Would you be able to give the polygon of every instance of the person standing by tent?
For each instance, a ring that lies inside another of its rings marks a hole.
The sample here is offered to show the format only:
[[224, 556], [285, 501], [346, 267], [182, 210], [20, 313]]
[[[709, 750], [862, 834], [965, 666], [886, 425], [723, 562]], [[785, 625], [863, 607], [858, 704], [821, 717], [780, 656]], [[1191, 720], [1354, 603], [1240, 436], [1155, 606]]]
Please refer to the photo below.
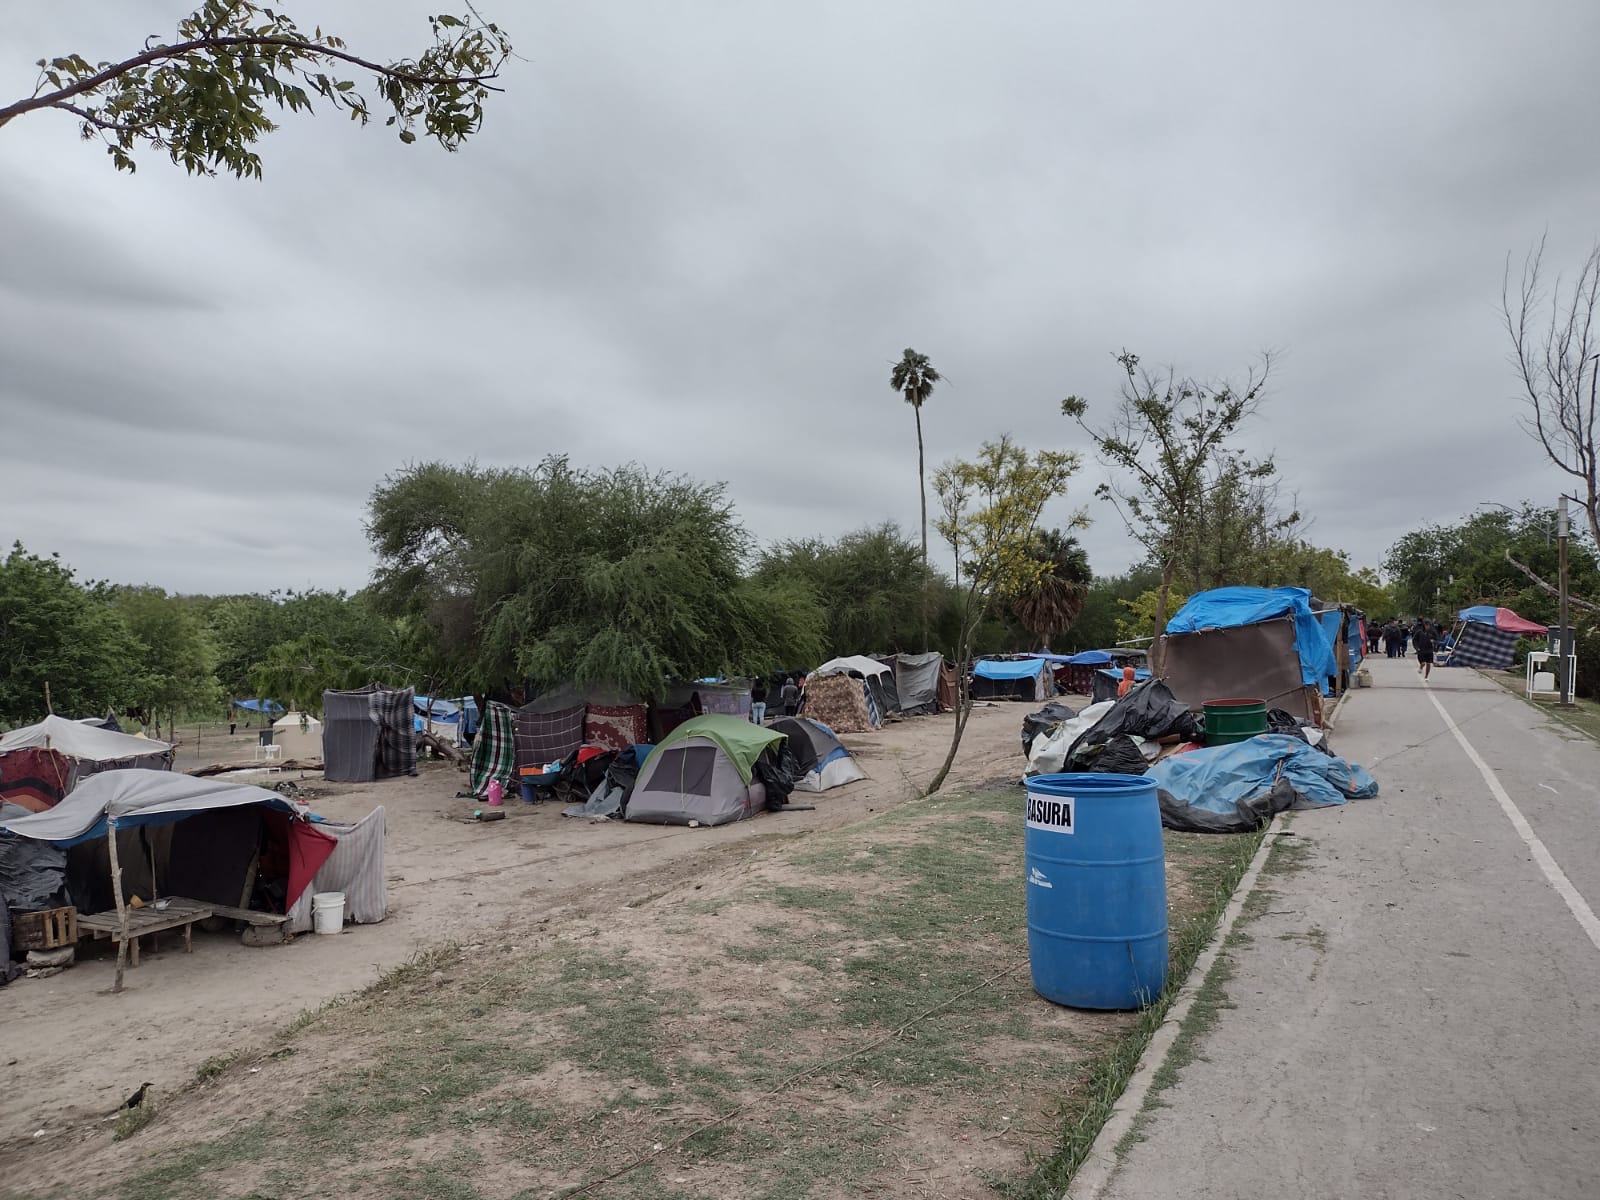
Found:
[[780, 699], [784, 716], [794, 716], [797, 712], [800, 696], [800, 690], [793, 677], [789, 676], [785, 680], [780, 692]]
[[751, 717], [752, 722], [758, 725], [763, 725], [767, 703], [768, 689], [766, 679], [759, 675], [753, 680], [750, 693], [752, 702]]
[[1412, 644], [1416, 652], [1419, 673], [1425, 680], [1430, 677], [1436, 643], [1434, 634], [1426, 624], [1420, 622], [1412, 637]]

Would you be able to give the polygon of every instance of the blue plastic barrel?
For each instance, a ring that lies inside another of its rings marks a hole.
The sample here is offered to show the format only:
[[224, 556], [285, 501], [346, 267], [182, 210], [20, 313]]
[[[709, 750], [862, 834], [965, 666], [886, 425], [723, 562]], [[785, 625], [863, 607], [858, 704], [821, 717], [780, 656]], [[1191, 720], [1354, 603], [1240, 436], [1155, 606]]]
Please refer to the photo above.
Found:
[[1164, 851], [1159, 807], [1154, 782], [1144, 777], [1104, 773], [1039, 775], [1027, 781], [1025, 855], [1030, 963], [1034, 988], [1049, 1001], [1072, 1007], [1102, 1010], [1131, 1010], [1152, 1002], [1165, 986], [1168, 957], [1168, 929]]

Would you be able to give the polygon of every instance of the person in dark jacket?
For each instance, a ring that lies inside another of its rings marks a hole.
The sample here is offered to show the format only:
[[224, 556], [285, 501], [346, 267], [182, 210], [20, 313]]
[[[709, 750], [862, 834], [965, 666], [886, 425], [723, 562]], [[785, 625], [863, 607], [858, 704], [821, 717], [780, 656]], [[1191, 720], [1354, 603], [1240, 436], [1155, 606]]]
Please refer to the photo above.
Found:
[[780, 692], [780, 701], [785, 716], [792, 716], [796, 714], [800, 698], [800, 689], [792, 677], [787, 677]]
[[1419, 673], [1426, 679], [1430, 678], [1436, 644], [1434, 634], [1428, 626], [1420, 624], [1412, 636], [1412, 644], [1416, 652]]
[[752, 704], [751, 719], [754, 724], [762, 725], [764, 721], [768, 691], [766, 679], [758, 676], [753, 681], [750, 692]]

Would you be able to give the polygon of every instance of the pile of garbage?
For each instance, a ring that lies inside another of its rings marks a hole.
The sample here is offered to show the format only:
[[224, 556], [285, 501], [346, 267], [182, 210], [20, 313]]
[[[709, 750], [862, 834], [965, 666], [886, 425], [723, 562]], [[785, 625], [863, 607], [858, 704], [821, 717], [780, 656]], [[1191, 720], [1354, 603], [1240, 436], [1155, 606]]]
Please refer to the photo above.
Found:
[[1156, 783], [1164, 827], [1180, 831], [1232, 833], [1259, 829], [1281, 810], [1326, 806], [1378, 795], [1378, 784], [1366, 770], [1333, 754], [1325, 731], [1276, 708], [1267, 714], [1268, 732], [1231, 745], [1204, 746], [1204, 718], [1193, 713], [1159, 679], [1149, 679], [1119, 699], [1099, 702], [1075, 713], [1069, 706], [1055, 702], [1025, 719], [1022, 733], [1028, 776], [1069, 772], [1107, 772], [1149, 776]]

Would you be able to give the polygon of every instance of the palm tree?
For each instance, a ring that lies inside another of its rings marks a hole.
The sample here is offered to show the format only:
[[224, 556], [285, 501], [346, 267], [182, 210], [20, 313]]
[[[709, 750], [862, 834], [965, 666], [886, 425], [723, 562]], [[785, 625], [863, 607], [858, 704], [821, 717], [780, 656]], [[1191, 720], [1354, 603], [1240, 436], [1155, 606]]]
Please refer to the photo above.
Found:
[[892, 368], [890, 378], [891, 388], [901, 394], [914, 411], [917, 437], [919, 480], [921, 503], [921, 553], [923, 565], [927, 564], [927, 515], [924, 449], [920, 418], [921, 405], [931, 396], [935, 385], [943, 378], [932, 365], [928, 357], [906, 347], [901, 358]]
[[1013, 600], [1012, 609], [1019, 622], [1042, 642], [1042, 648], [1047, 651], [1052, 637], [1069, 629], [1082, 612], [1092, 575], [1086, 553], [1074, 536], [1051, 528], [1036, 533], [1032, 552], [1035, 558], [1046, 564], [1047, 568], [1032, 589]]

